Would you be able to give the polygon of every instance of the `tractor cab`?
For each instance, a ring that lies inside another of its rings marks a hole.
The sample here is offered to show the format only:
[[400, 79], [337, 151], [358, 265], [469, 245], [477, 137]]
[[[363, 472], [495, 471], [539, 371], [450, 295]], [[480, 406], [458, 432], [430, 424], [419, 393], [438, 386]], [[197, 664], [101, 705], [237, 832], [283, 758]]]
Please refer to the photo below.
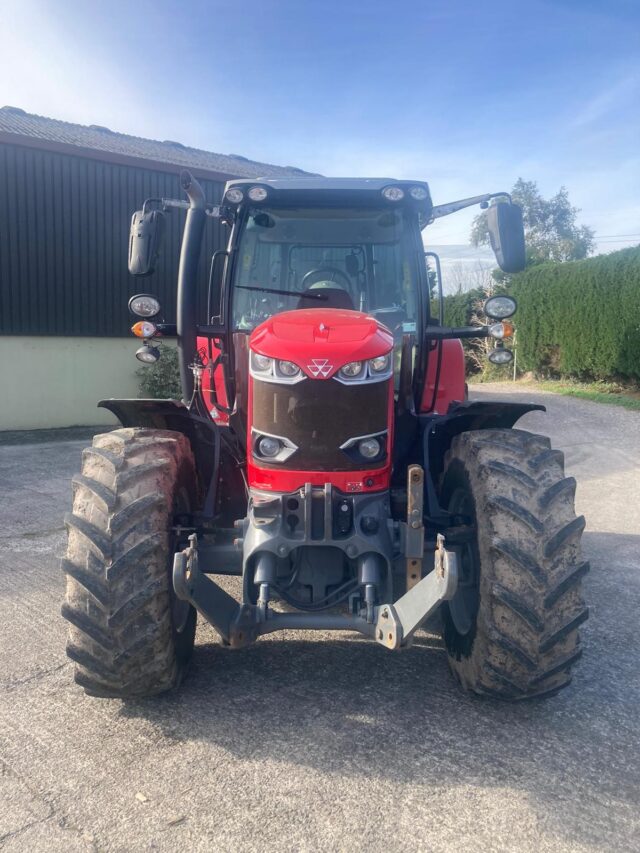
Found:
[[[428, 318], [428, 281], [420, 230], [431, 216], [432, 204], [427, 183], [402, 183], [388, 179], [338, 179], [308, 178], [228, 182], [220, 215], [232, 227], [225, 265], [213, 264], [210, 288], [211, 322], [222, 325], [229, 341], [229, 368], [225, 386], [219, 373], [216, 384], [223, 396], [226, 388], [241, 407], [246, 397], [241, 386], [247, 358], [247, 341], [254, 329], [275, 316], [293, 311], [322, 311], [326, 322], [334, 311], [358, 312], [376, 320], [391, 332], [394, 341], [392, 360], [396, 394], [399, 389], [403, 339], [409, 336], [415, 363], [418, 342]], [[230, 408], [227, 400], [223, 400], [223, 408]]]
[[[352, 181], [344, 188], [335, 181], [320, 180], [297, 183], [291, 188], [286, 181], [274, 181], [262, 188], [263, 201], [253, 202], [246, 196], [256, 188], [241, 182], [231, 183], [226, 193], [236, 199], [241, 192], [247, 203], [238, 209], [237, 254], [230, 282], [230, 323], [235, 330], [251, 330], [272, 315], [293, 309], [312, 308], [356, 310], [378, 318], [388, 326], [399, 344], [403, 333], [416, 333], [423, 314], [426, 277], [419, 223], [426, 221], [432, 208], [426, 183], [405, 188], [387, 181]], [[419, 198], [409, 195], [410, 188]]]

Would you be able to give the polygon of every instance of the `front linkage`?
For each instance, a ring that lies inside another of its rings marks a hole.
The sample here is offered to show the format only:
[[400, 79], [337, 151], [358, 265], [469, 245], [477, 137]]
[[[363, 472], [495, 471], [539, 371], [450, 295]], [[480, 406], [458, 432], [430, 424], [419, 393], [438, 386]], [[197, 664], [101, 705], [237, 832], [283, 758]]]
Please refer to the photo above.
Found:
[[408, 644], [415, 632], [440, 605], [454, 596], [457, 586], [457, 569], [456, 554], [444, 548], [444, 537], [439, 534], [435, 553], [433, 570], [392, 604], [368, 605], [356, 614], [277, 612], [269, 608], [269, 599], [262, 597], [266, 583], [261, 583], [261, 596], [256, 605], [248, 602], [239, 603], [199, 569], [198, 559], [197, 534], [191, 534], [188, 547], [174, 555], [173, 584], [178, 597], [192, 604], [216, 629], [224, 641], [236, 649], [254, 643], [259, 636], [283, 629], [304, 630], [337, 630], [356, 631], [390, 649], [397, 649]]

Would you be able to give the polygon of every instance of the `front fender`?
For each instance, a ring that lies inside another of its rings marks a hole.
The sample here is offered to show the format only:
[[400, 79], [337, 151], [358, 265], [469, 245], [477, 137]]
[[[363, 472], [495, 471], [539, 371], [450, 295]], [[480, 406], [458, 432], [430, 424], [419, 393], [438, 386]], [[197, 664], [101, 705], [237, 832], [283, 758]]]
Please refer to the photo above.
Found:
[[532, 411], [546, 411], [546, 407], [540, 404], [493, 401], [466, 401], [459, 403], [453, 403], [445, 415], [421, 416], [420, 421], [423, 431], [423, 457], [427, 474], [426, 481], [426, 496], [429, 516], [434, 517], [442, 516], [443, 512], [437, 499], [435, 485], [439, 479], [444, 467], [444, 458], [455, 436], [467, 431], [487, 429], [510, 429], [525, 414]]
[[219, 464], [220, 444], [219, 428], [213, 423], [188, 410], [182, 401], [167, 399], [112, 399], [100, 400], [97, 406], [111, 411], [125, 428], [144, 428], [174, 431], [183, 433], [188, 438], [192, 448], [200, 481], [204, 490], [210, 483]]

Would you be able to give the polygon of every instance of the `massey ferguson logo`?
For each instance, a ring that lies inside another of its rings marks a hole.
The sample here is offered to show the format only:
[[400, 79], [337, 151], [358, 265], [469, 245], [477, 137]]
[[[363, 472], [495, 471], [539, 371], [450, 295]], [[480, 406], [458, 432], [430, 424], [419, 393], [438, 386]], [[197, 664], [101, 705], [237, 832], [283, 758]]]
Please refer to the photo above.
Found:
[[330, 374], [333, 369], [333, 365], [329, 364], [327, 359], [312, 359], [310, 364], [306, 367], [314, 378], [320, 377], [325, 378]]

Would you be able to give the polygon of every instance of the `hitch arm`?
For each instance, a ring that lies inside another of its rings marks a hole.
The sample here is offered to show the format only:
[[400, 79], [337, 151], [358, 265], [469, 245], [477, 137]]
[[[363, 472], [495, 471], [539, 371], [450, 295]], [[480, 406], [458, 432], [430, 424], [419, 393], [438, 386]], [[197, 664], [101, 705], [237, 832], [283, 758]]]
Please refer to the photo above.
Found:
[[434, 569], [417, 584], [410, 589], [392, 605], [383, 605], [379, 607], [375, 638], [379, 643], [391, 649], [397, 649], [407, 644], [415, 632], [438, 607], [443, 601], [451, 599], [456, 592], [458, 579], [457, 555], [444, 547], [444, 537], [439, 533], [434, 558]]

